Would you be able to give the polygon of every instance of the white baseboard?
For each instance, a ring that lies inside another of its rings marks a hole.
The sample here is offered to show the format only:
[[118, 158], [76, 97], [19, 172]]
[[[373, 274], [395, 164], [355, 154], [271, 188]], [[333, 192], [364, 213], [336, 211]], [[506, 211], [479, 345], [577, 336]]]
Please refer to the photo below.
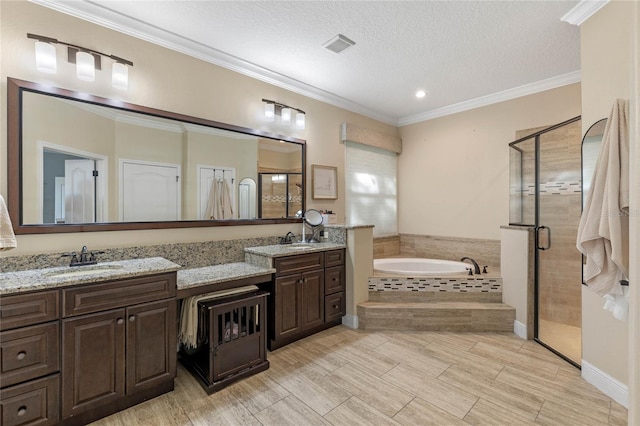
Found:
[[586, 361], [582, 359], [582, 378], [589, 383], [593, 385], [606, 395], [618, 403], [628, 409], [628, 386], [622, 383]]
[[518, 321], [514, 320], [514, 333], [519, 337], [522, 339], [527, 340], [527, 329], [526, 325]]
[[350, 315], [346, 315], [342, 317], [342, 324], [353, 329], [358, 329], [358, 316]]

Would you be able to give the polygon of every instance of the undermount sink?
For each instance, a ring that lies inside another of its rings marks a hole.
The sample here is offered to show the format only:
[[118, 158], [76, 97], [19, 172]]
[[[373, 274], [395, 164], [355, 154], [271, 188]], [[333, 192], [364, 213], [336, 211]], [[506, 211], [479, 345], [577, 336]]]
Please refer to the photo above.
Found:
[[285, 249], [290, 250], [304, 250], [313, 249], [313, 247], [308, 245], [293, 245], [289, 246], [286, 246]]
[[75, 267], [68, 269], [57, 271], [52, 271], [44, 274], [45, 276], [50, 277], [69, 277], [91, 275], [99, 274], [123, 268], [119, 265], [96, 265], [94, 266], [84, 266]]

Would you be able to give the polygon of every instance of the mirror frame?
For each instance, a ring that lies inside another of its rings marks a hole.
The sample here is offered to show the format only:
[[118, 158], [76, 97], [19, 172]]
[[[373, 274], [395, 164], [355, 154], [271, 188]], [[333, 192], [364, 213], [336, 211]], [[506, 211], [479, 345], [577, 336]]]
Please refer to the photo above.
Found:
[[7, 171], [8, 187], [7, 200], [9, 215], [12, 222], [15, 234], [32, 234], [109, 231], [126, 230], [164, 229], [202, 227], [260, 225], [294, 223], [302, 223], [302, 218], [246, 219], [218, 220], [192, 220], [145, 222], [115, 222], [72, 224], [22, 224], [22, 93], [30, 92], [97, 105], [210, 127], [297, 144], [301, 146], [303, 187], [302, 192], [302, 206], [304, 211], [306, 200], [306, 144], [305, 140], [186, 115], [143, 106], [32, 82], [7, 77]]

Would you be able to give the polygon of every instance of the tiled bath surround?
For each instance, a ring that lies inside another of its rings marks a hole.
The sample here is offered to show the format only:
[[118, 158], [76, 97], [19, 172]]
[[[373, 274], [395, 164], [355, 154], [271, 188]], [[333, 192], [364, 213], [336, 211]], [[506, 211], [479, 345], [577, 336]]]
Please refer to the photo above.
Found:
[[374, 239], [374, 258], [381, 258], [397, 256], [439, 259], [459, 261], [462, 257], [467, 256], [474, 258], [481, 266], [488, 265], [490, 271], [500, 269], [500, 240], [433, 236], [427, 235], [401, 234], [397, 236], [377, 238]]
[[[104, 249], [97, 247], [88, 247], [90, 251], [105, 251], [97, 256], [99, 262], [104, 262], [153, 257], [162, 257], [180, 265], [185, 269], [196, 268], [229, 263], [241, 262], [245, 261], [244, 247], [251, 247], [278, 244], [282, 235], [275, 236], [229, 240], [183, 243]], [[69, 257], [61, 257], [61, 253], [51, 253], [2, 257], [0, 261], [0, 272], [19, 271], [69, 265]], [[329, 236], [328, 241], [339, 244], [346, 244], [346, 230], [344, 226], [332, 225], [326, 227]], [[73, 249], [79, 251], [80, 247]]]

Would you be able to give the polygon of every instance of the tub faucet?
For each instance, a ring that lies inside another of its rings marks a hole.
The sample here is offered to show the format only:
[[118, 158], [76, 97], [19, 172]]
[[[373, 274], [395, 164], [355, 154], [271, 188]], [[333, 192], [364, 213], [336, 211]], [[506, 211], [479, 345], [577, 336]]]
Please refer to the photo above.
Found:
[[468, 257], [464, 257], [459, 261], [463, 262], [466, 260], [467, 260], [471, 261], [474, 267], [474, 270], [475, 274], [481, 274], [481, 272], [480, 268], [478, 264], [473, 258]]

